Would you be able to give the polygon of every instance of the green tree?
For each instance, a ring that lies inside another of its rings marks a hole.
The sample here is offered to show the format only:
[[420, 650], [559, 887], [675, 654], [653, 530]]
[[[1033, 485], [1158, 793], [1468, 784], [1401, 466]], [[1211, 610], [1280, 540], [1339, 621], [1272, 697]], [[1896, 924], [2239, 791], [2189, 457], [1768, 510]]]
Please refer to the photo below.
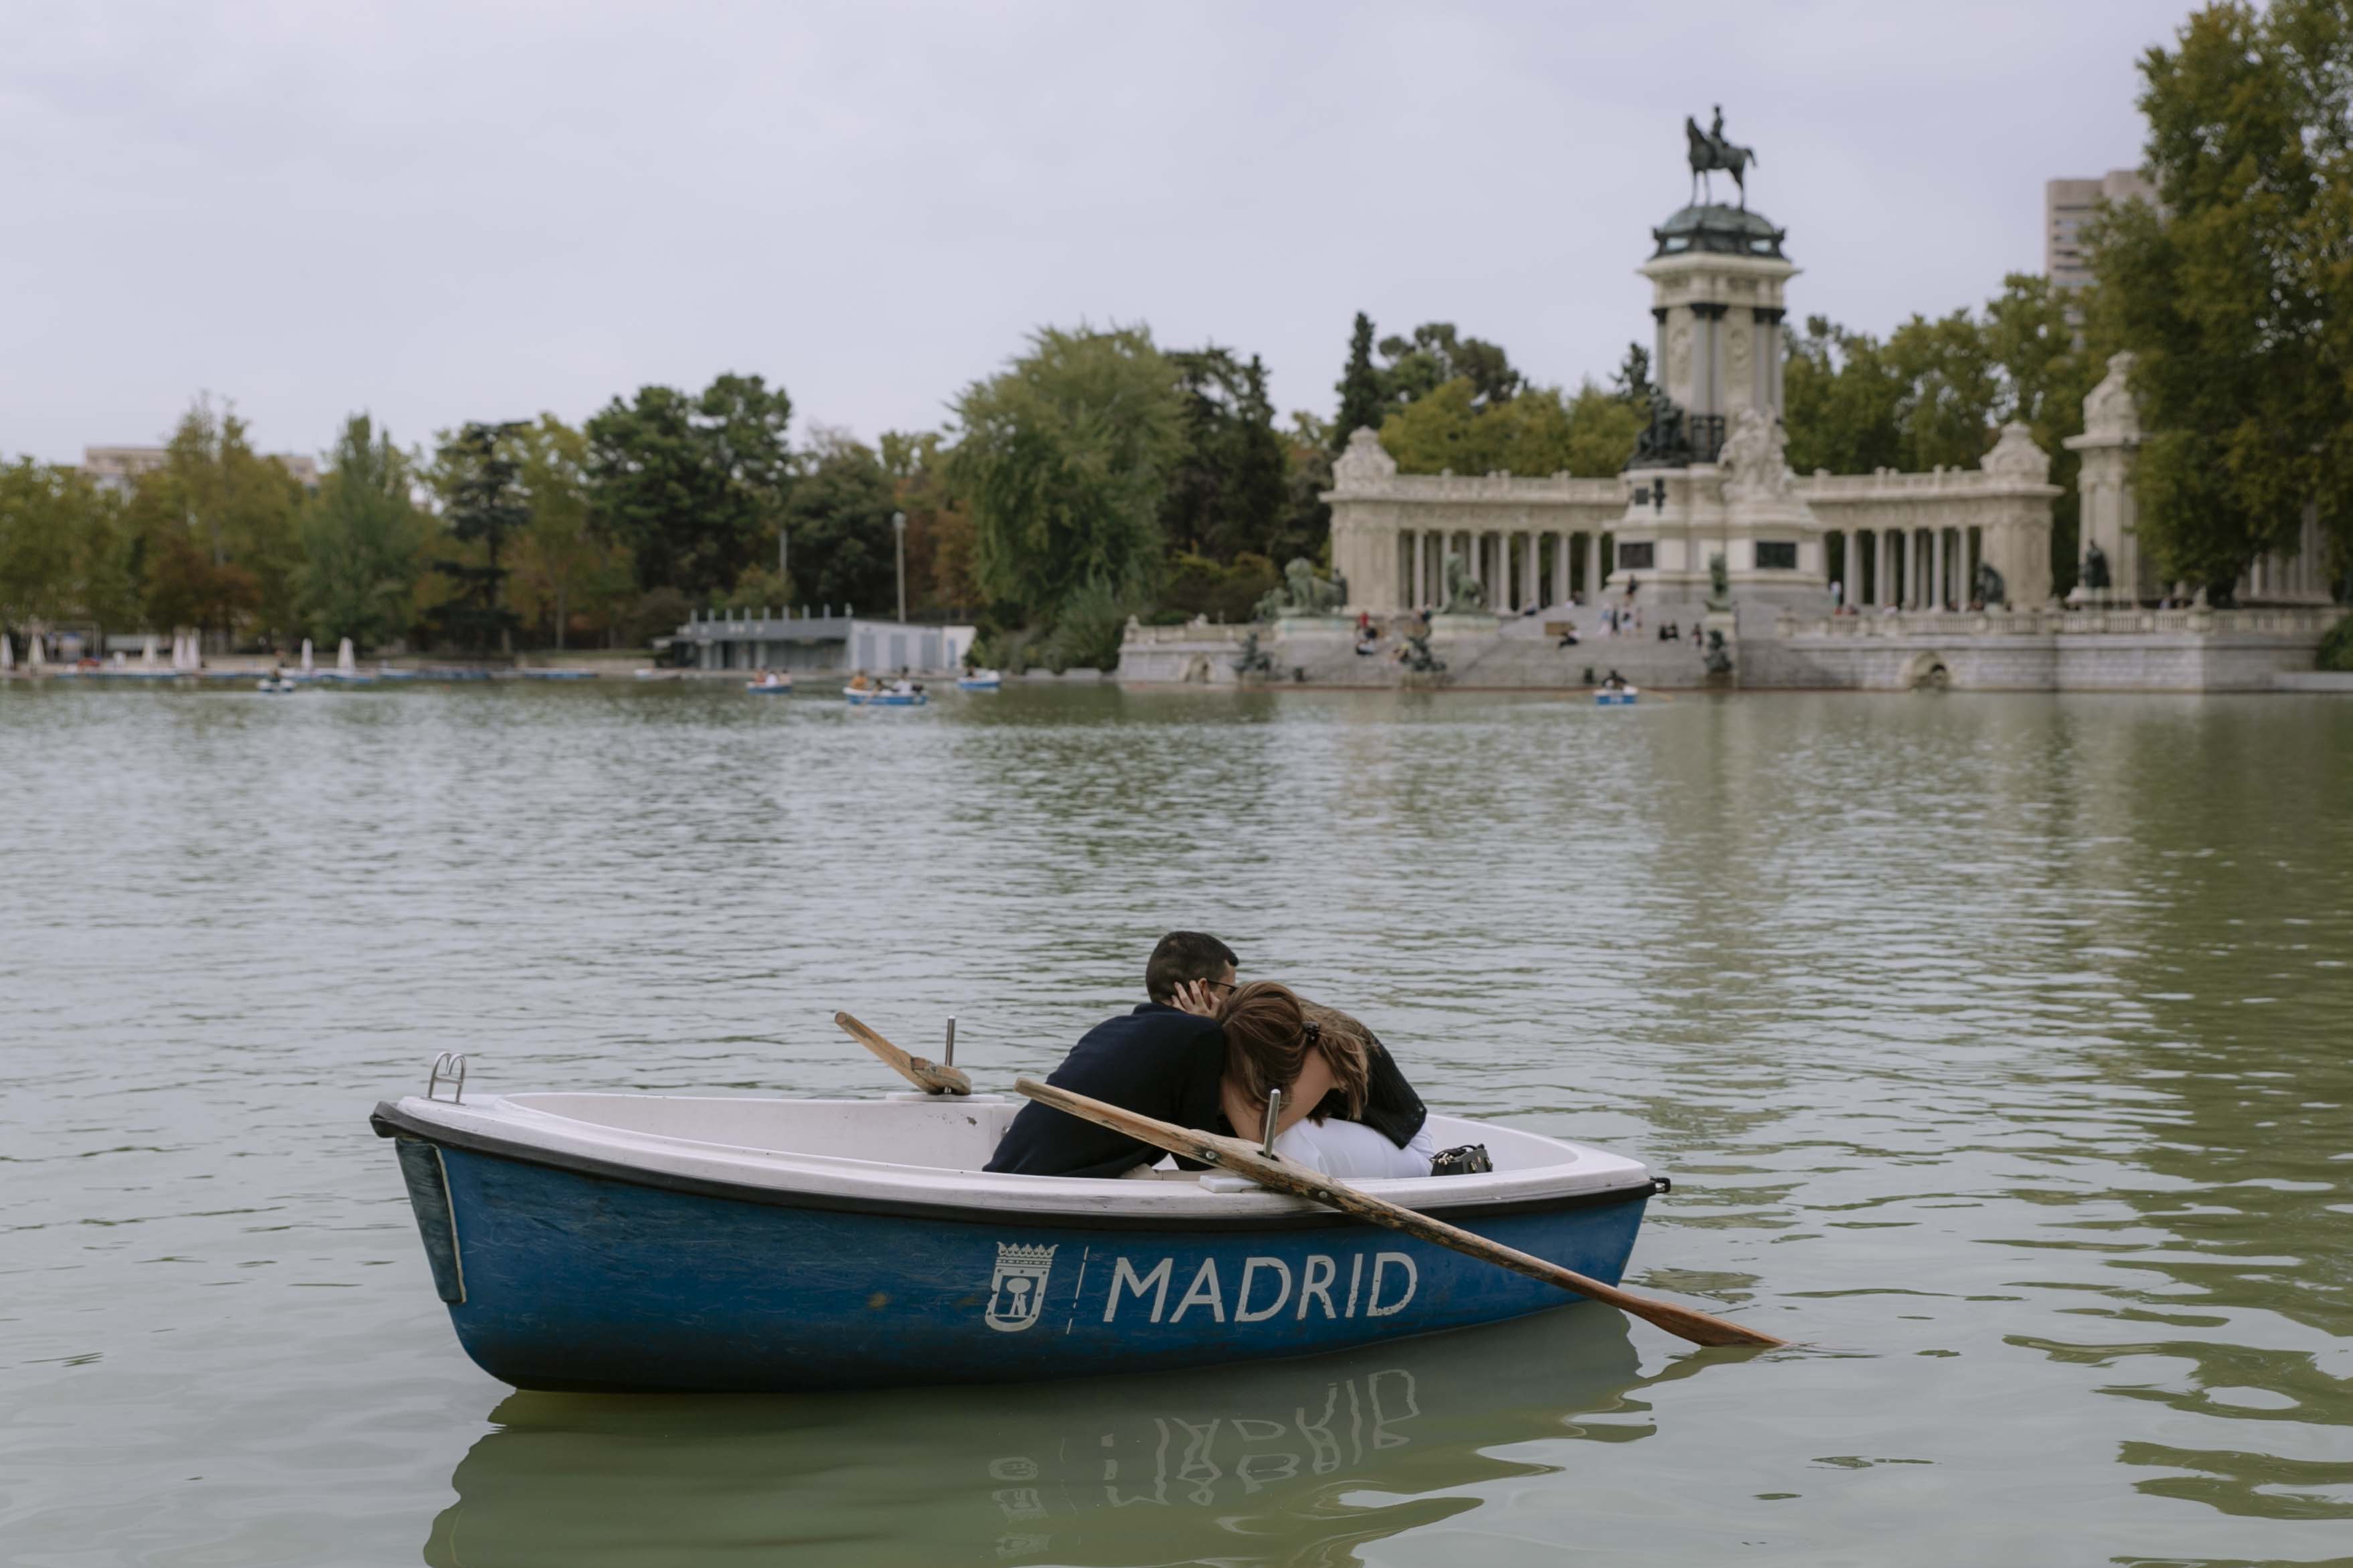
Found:
[[349, 417], [318, 490], [303, 509], [300, 531], [303, 558], [296, 580], [297, 595], [311, 635], [323, 645], [348, 635], [361, 648], [376, 647], [407, 632], [429, 526], [412, 500], [413, 472], [404, 456], [364, 413]]
[[631, 550], [639, 580], [647, 588], [672, 585], [699, 599], [726, 592], [754, 563], [773, 558], [794, 468], [786, 434], [792, 404], [783, 388], [769, 388], [761, 377], [722, 374], [697, 397], [658, 384], [642, 387], [629, 404], [616, 398], [587, 423], [587, 475], [599, 523]]
[[129, 626], [138, 618], [138, 599], [132, 578], [132, 541], [119, 500], [73, 467], [44, 465], [27, 458], [0, 468], [0, 626], [49, 625], [67, 620], [91, 620], [102, 628]]
[[1386, 400], [1392, 405], [1411, 403], [1460, 378], [1471, 384], [1472, 405], [1482, 409], [1506, 403], [1518, 395], [1525, 384], [1501, 347], [1480, 339], [1461, 337], [1452, 322], [1427, 322], [1416, 328], [1410, 337], [1390, 336], [1379, 343], [1380, 352], [1389, 362], [1380, 374]]
[[1903, 438], [1899, 411], [1903, 390], [1879, 341], [1815, 316], [1808, 318], [1803, 333], [1790, 332], [1784, 371], [1784, 420], [1788, 464], [1799, 472], [1869, 473], [1883, 468], [1903, 468]]
[[1162, 554], [1159, 507], [1166, 474], [1183, 449], [1183, 400], [1175, 374], [1143, 326], [1094, 331], [1082, 326], [1074, 331], [1045, 327], [1031, 336], [1030, 349], [997, 375], [966, 387], [956, 404], [961, 433], [949, 467], [954, 483], [971, 509], [975, 525], [975, 576], [982, 590], [1018, 617], [1050, 622], [1080, 586], [1097, 582], [1124, 603], [1148, 594]]
[[1894, 416], [1899, 436], [1902, 468], [1915, 472], [1943, 467], [1973, 468], [1992, 444], [2005, 392], [1982, 324], [1966, 309], [1934, 321], [1916, 316], [1897, 327], [1885, 346], [1886, 362], [1898, 393]]
[[1823, 468], [1834, 473], [1870, 472], [1883, 467], [1905, 471], [1972, 465], [1990, 447], [2006, 392], [1985, 328], [1968, 310], [1934, 321], [1915, 315], [1883, 342], [1813, 316], [1803, 336], [1790, 338], [1785, 376], [1785, 421], [1791, 466], [1802, 473]]
[[2104, 322], [2138, 357], [2132, 378], [2145, 433], [2136, 468], [2142, 536], [2167, 577], [2204, 584], [2211, 600], [2227, 603], [2233, 583], [2257, 555], [2294, 546], [2306, 507], [2316, 505], [2340, 566], [2353, 552], [2353, 13], [2339, 0], [2275, 0], [2268, 6], [2215, 4], [2191, 15], [2173, 41], [2143, 55], [2140, 107], [2149, 121], [2146, 154], [2164, 210], [2132, 202], [2105, 209], [2088, 233]]
[[1333, 487], [1335, 454], [1334, 430], [1305, 411], [1293, 411], [1290, 430], [1285, 435], [1284, 506], [1267, 558], [1285, 560], [1305, 557], [1329, 566], [1330, 507], [1321, 497]]
[[1196, 552], [1228, 560], [1245, 551], [1264, 552], [1273, 541], [1287, 499], [1287, 458], [1282, 438], [1275, 433], [1264, 368], [1257, 355], [1243, 363], [1230, 351], [1211, 345], [1197, 351], [1173, 352], [1166, 356], [1177, 373], [1183, 397], [1184, 447], [1167, 475], [1161, 508], [1162, 531], [1172, 543]]
[[1588, 381], [1572, 398], [1555, 387], [1534, 387], [1502, 404], [1481, 405], [1475, 385], [1467, 378], [1456, 378], [1391, 414], [1380, 431], [1384, 447], [1406, 472], [1482, 474], [1501, 471], [1526, 477], [1547, 477], [1563, 471], [1580, 477], [1610, 477], [1622, 470], [1643, 421], [1644, 412]]
[[518, 619], [504, 601], [502, 587], [508, 571], [500, 559], [509, 541], [527, 525], [532, 515], [520, 488], [521, 466], [512, 448], [513, 436], [526, 426], [517, 423], [469, 423], [441, 441], [435, 475], [445, 502], [444, 522], [449, 539], [475, 549], [467, 555], [437, 557], [432, 568], [451, 581], [454, 595], [434, 611], [437, 631], [461, 647], [511, 650]]
[[2064, 447], [2065, 439], [2082, 433], [2084, 401], [2105, 371], [2105, 339], [2096, 333], [2087, 341], [2070, 319], [2068, 297], [2038, 274], [2012, 274], [2005, 279], [2003, 292], [1987, 304], [1985, 328], [1991, 355], [2000, 369], [2004, 393], [1996, 414], [1997, 423], [2015, 419], [2029, 424], [2037, 445], [2052, 457], [2051, 481], [2061, 489], [2053, 503], [2052, 562], [2055, 592], [2063, 596], [2074, 584], [2080, 553], [2080, 454]]
[[984, 599], [973, 579], [975, 541], [973, 519], [950, 483], [943, 431], [884, 432], [878, 447], [897, 506], [909, 519], [906, 533], [908, 587], [912, 613], [969, 615]]
[[1232, 625], [1250, 621], [1255, 605], [1268, 592], [1282, 585], [1281, 573], [1268, 557], [1251, 553], [1242, 553], [1228, 563], [1187, 552], [1173, 557], [1157, 597], [1156, 624], [1181, 624], [1199, 616]]
[[209, 398], [200, 398], [183, 418], [167, 444], [164, 465], [141, 477], [126, 507], [126, 518], [137, 537], [149, 621], [159, 626], [187, 626], [217, 630], [232, 640], [246, 630], [273, 641], [299, 633], [302, 623], [295, 585], [300, 559], [299, 520], [304, 489], [280, 460], [256, 453], [248, 437], [248, 427], [231, 407], [216, 410]]
[[1360, 310], [1355, 316], [1348, 358], [1341, 379], [1335, 385], [1340, 403], [1328, 444], [1335, 455], [1343, 447], [1356, 428], [1379, 428], [1388, 411], [1388, 401], [1379, 371], [1374, 363], [1375, 328], [1369, 317]]
[[[799, 471], [786, 509], [793, 592], [815, 603], [863, 607], [868, 615], [889, 615], [895, 610], [897, 577], [892, 515], [899, 509], [892, 483], [877, 452], [840, 431], [819, 427], [798, 462]], [[910, 574], [911, 590], [919, 582]]]
[[544, 627], [549, 641], [559, 650], [569, 647], [575, 622], [586, 619], [589, 628], [615, 633], [638, 596], [630, 554], [600, 524], [592, 505], [586, 436], [549, 412], [535, 423], [512, 428], [504, 439], [518, 469], [518, 484], [530, 518], [515, 541], [509, 586], [512, 603], [527, 624]]

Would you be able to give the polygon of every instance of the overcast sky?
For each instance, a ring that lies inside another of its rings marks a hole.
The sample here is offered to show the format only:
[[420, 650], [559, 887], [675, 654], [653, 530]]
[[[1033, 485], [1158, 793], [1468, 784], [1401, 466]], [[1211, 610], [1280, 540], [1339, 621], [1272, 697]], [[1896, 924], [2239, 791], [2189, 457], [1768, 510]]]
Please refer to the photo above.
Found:
[[371, 410], [406, 443], [467, 418], [588, 415], [614, 395], [655, 381], [698, 387], [721, 370], [762, 374], [790, 390], [797, 419], [877, 432], [940, 425], [957, 388], [1004, 361], [1037, 323], [1145, 321], [1166, 346], [1214, 341], [1266, 357], [1279, 408], [1330, 411], [1353, 310], [1368, 310], [1384, 333], [1437, 319], [1498, 342], [1539, 381], [1607, 377], [1630, 339], [1646, 335], [1648, 230], [1686, 199], [1683, 118], [1723, 103], [1729, 138], [1757, 149], [1751, 202], [1788, 231], [1791, 308], [1870, 330], [1981, 301], [2010, 270], [2039, 270], [2042, 181], [2138, 163], [2136, 58], [2188, 14], [2182, 0], [1604, 4], [1092, 3], [1065, 5], [341, 3], [150, 5], [9, 0], [0, 33], [0, 452], [73, 461], [86, 444], [159, 441], [199, 390], [233, 399], [265, 449], [322, 450], [349, 411]]

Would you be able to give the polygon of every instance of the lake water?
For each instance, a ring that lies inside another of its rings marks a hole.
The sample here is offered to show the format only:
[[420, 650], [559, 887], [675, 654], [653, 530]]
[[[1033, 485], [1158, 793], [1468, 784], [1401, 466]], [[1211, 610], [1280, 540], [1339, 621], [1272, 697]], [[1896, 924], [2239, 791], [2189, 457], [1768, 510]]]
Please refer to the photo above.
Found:
[[[27, 1564], [1235, 1563], [2314, 1563], [2353, 1555], [2353, 703], [2324, 698], [1756, 695], [1605, 711], [1546, 698], [1015, 689], [900, 712], [610, 681], [595, 687], [254, 693], [0, 689], [0, 1563]], [[418, 1090], [437, 1050], [468, 1051], [474, 1093], [545, 1088], [881, 1094], [895, 1085], [828, 1022], [843, 1007], [910, 1044], [960, 1018], [958, 1061], [998, 1089], [1134, 998], [1150, 942], [1178, 924], [1220, 932], [1253, 975], [1289, 979], [1372, 1020], [1433, 1105], [1624, 1149], [1669, 1174], [1628, 1279], [1805, 1342], [1788, 1352], [1701, 1351], [1592, 1305], [1347, 1357], [1135, 1383], [796, 1398], [646, 1399], [517, 1394], [470, 1366], [435, 1295], [391, 1152], [364, 1125], [376, 1100]]]

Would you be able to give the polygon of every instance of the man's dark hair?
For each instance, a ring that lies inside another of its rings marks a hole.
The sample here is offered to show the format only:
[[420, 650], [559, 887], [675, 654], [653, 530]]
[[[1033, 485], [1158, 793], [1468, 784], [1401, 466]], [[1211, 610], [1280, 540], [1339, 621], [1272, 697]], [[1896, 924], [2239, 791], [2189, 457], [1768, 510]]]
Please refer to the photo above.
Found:
[[1227, 966], [1238, 963], [1235, 954], [1225, 943], [1206, 933], [1181, 931], [1168, 932], [1158, 941], [1148, 961], [1145, 975], [1147, 994], [1154, 1002], [1168, 1003], [1180, 983], [1219, 979]]

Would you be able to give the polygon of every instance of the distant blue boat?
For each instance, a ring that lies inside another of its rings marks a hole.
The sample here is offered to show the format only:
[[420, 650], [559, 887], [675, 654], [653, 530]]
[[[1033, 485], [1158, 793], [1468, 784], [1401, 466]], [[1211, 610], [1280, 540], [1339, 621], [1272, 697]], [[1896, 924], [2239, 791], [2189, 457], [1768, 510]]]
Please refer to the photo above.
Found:
[[1615, 689], [1605, 688], [1596, 690], [1595, 702], [1598, 707], [1630, 707], [1636, 705], [1639, 695], [1637, 689], [1630, 687]]
[[[491, 1374], [522, 1388], [738, 1391], [1040, 1380], [1291, 1357], [1514, 1318], [1574, 1301], [1556, 1288], [1232, 1179], [1086, 1180], [985, 1173], [981, 1169], [1017, 1107], [999, 1096], [813, 1101], [545, 1092], [454, 1102], [444, 1096], [378, 1104], [371, 1125], [395, 1143], [437, 1289], [467, 1353]], [[1485, 1142], [1497, 1169], [1481, 1175], [1362, 1183], [1361, 1186], [1612, 1284], [1620, 1279], [1651, 1195], [1667, 1186], [1635, 1160], [1502, 1126], [1433, 1116], [1438, 1143]]]
[[929, 700], [926, 692], [919, 689], [909, 691], [881, 690], [865, 690], [845, 688], [843, 693], [846, 702], [852, 707], [911, 707], [926, 705]]
[[755, 679], [745, 683], [745, 690], [750, 694], [790, 696], [794, 689], [792, 679], [786, 679], [773, 680]]
[[591, 680], [596, 679], [596, 671], [583, 669], [543, 668], [524, 668], [518, 672], [524, 679], [548, 681], [570, 681]]
[[956, 683], [959, 689], [976, 691], [993, 691], [1002, 689], [1002, 672], [992, 669], [980, 669], [959, 677]]

